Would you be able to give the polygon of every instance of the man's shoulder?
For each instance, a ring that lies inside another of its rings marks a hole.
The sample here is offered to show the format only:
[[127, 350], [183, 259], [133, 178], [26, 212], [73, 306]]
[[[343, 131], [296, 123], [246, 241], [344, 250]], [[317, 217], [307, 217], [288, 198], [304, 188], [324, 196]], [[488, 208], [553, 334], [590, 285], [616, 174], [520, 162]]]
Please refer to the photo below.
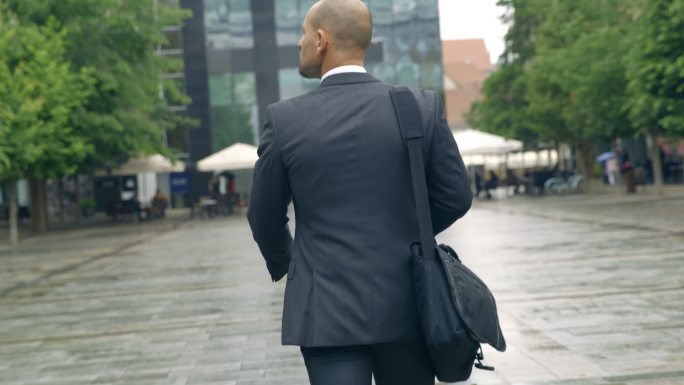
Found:
[[279, 112], [295, 110], [299, 109], [301, 106], [306, 105], [310, 103], [311, 99], [316, 97], [315, 95], [320, 89], [314, 89], [304, 94], [276, 102], [269, 105], [268, 108], [272, 112]]

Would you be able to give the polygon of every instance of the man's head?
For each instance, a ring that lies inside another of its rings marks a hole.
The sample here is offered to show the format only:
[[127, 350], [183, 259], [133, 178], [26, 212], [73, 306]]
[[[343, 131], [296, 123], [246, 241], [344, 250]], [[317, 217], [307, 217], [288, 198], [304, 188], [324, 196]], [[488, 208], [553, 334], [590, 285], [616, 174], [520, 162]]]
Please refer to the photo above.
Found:
[[353, 64], [362, 65], [372, 37], [372, 21], [370, 12], [365, 4], [359, 0], [319, 0], [310, 9], [302, 25], [303, 35], [299, 42], [300, 54], [300, 75], [309, 78], [320, 78], [324, 71], [340, 65]]

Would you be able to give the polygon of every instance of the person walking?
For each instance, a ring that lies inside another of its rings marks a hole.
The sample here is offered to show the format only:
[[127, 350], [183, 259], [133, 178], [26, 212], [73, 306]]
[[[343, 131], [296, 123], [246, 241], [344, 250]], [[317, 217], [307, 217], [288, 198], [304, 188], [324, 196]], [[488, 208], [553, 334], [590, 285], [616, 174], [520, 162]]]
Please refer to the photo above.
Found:
[[[359, 0], [320, 0], [310, 8], [302, 25], [299, 71], [303, 77], [321, 79], [320, 86], [307, 94], [270, 105], [259, 145], [248, 214], [251, 229], [274, 282], [287, 276], [282, 321], [282, 344], [300, 346], [311, 385], [370, 385], [373, 376], [377, 385], [434, 385], [434, 376], [420, 328], [414, 291], [410, 244], [419, 239], [418, 222], [411, 185], [408, 154], [403, 142], [390, 94], [393, 87], [367, 73], [362, 65], [372, 37], [372, 18], [368, 7]], [[425, 135], [423, 148], [432, 221], [435, 233], [443, 231], [469, 210], [472, 200], [469, 177], [445, 117], [443, 106], [436, 92], [413, 90]], [[293, 240], [288, 224], [288, 205], [293, 201], [297, 232]]]

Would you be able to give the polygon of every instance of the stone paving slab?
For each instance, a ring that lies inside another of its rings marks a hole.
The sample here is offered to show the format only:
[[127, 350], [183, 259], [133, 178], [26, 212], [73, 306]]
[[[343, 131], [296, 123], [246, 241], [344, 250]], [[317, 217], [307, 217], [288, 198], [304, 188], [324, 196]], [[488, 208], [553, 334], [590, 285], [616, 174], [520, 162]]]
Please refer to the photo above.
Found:
[[[85, 251], [98, 245], [117, 251], [69, 270], [65, 270], [0, 295], [0, 385], [160, 384], [185, 385], [308, 384], [298, 347], [280, 346], [280, 318], [284, 283], [271, 283], [243, 216], [201, 221], [196, 220], [154, 230], [122, 232], [121, 236], [107, 232], [89, 232], [81, 244], [77, 232], [63, 241], [58, 236], [21, 245], [12, 255], [0, 254], [0, 288], [10, 287], [55, 268], [56, 263], [72, 263], [89, 257]], [[503, 354], [485, 348], [486, 361], [498, 369], [493, 373], [475, 371], [473, 377], [462, 384], [493, 385], [647, 385], [684, 385], [684, 272], [684, 240], [658, 227], [617, 226], [596, 221], [570, 221], [524, 213], [526, 202], [504, 202], [481, 202], [460, 222], [440, 235], [440, 240], [454, 246], [466, 264], [484, 278], [496, 296], [509, 349]], [[573, 206], [568, 199], [559, 204], [556, 213]]]
[[499, 194], [498, 199], [478, 202], [480, 207], [500, 212], [530, 215], [562, 221], [576, 221], [602, 224], [619, 228], [632, 227], [639, 229], [654, 229], [684, 236], [684, 185], [667, 185], [662, 196], [655, 195], [651, 190], [653, 186], [647, 186], [649, 191], [635, 194], [626, 194], [616, 190], [609, 193], [593, 194], [549, 195], [539, 197], [519, 196], [512, 197]]

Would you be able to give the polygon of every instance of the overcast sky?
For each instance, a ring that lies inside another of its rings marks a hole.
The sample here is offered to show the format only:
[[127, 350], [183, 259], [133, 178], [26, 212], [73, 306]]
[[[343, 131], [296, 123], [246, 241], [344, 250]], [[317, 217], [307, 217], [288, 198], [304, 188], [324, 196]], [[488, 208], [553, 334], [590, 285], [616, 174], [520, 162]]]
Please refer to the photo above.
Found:
[[497, 0], [439, 0], [441, 36], [443, 40], [458, 39], [484, 38], [492, 64], [496, 62], [504, 47], [503, 38], [507, 29], [498, 18], [504, 13], [504, 9], [496, 6]]

